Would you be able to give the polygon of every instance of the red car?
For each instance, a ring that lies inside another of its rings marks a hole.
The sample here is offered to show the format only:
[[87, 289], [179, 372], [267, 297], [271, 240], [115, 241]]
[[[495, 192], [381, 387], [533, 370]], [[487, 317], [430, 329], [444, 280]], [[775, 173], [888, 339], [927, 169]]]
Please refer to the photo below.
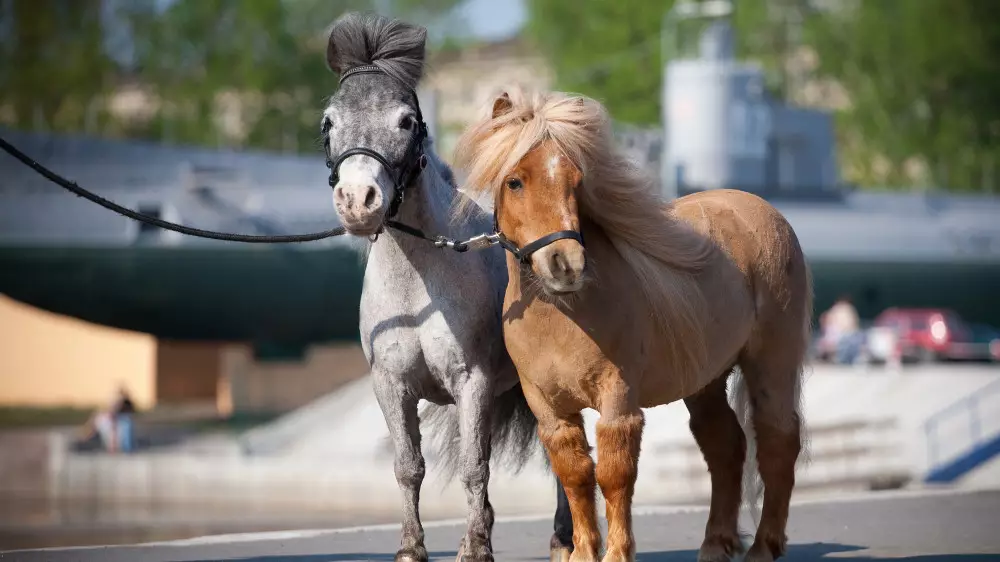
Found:
[[986, 326], [973, 326], [967, 323], [956, 313], [950, 309], [922, 308], [889, 308], [882, 312], [873, 322], [874, 328], [890, 328], [896, 335], [896, 343], [901, 359], [925, 361], [950, 360], [1000, 361], [1000, 333]]

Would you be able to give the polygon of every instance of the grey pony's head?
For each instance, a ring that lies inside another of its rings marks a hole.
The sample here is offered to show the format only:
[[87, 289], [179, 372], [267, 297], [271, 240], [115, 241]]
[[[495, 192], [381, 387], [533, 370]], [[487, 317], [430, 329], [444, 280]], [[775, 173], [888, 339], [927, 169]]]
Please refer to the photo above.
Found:
[[[425, 28], [375, 14], [348, 13], [338, 19], [332, 27], [327, 48], [327, 62], [330, 69], [340, 75], [358, 66], [375, 65], [384, 72], [353, 74], [342, 83], [324, 111], [323, 128], [328, 138], [327, 157], [332, 159], [349, 148], [365, 148], [380, 153], [396, 170], [404, 165], [407, 149], [418, 128], [417, 101], [413, 93], [423, 73], [427, 32]], [[352, 235], [366, 236], [376, 233], [384, 221], [394, 194], [395, 170], [390, 170], [369, 155], [351, 155], [339, 167], [339, 181], [333, 186], [335, 207], [343, 225]]]

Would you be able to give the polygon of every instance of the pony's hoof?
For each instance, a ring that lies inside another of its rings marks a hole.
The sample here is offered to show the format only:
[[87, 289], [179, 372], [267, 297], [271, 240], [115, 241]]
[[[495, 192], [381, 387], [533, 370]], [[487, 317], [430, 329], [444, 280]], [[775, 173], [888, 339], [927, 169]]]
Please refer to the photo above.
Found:
[[771, 562], [782, 557], [785, 554], [787, 546], [787, 537], [781, 534], [763, 532], [759, 529], [752, 545], [744, 558], [745, 562]]
[[465, 538], [460, 543], [459, 549], [456, 558], [456, 562], [494, 562], [494, 558], [490, 548], [486, 545], [475, 545], [471, 548], [467, 548]]
[[572, 553], [572, 549], [567, 547], [552, 547], [550, 550], [550, 562], [570, 562], [570, 558]]
[[762, 542], [755, 542], [748, 551], [744, 558], [744, 562], [774, 562], [775, 558], [768, 546]]
[[635, 562], [635, 554], [627, 554], [619, 552], [606, 552], [604, 556], [601, 560], [601, 562]]
[[596, 555], [589, 555], [581, 553], [574, 551], [570, 557], [570, 562], [599, 562], [600, 558]]
[[706, 538], [699, 551], [698, 556], [698, 562], [730, 562], [734, 556], [743, 552], [744, 548], [738, 536], [727, 537], [721, 536], [711, 536]]
[[722, 549], [717, 547], [709, 548], [702, 547], [699, 551], [698, 555], [697, 562], [731, 562], [733, 555], [728, 554]]
[[425, 547], [421, 545], [417, 547], [401, 549], [395, 554], [394, 562], [428, 562], [428, 555]]

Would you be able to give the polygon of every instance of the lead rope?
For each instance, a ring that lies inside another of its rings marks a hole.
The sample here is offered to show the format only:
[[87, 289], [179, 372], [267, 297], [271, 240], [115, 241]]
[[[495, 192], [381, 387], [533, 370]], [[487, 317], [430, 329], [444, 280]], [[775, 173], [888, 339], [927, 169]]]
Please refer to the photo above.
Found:
[[0, 136], [0, 148], [50, 181], [74, 194], [113, 212], [133, 220], [185, 235], [201, 238], [225, 241], [268, 244], [310, 242], [343, 235], [347, 231], [341, 226], [320, 232], [292, 235], [251, 235], [227, 233], [201, 229], [182, 225], [137, 212], [106, 199], [53, 172], [19, 150]]
[[[220, 232], [185, 226], [137, 212], [102, 197], [57, 174], [26, 155], [0, 136], [0, 148], [45, 178], [77, 196], [85, 199], [115, 213], [133, 220], [185, 235], [207, 239], [247, 243], [270, 244], [310, 242], [344, 235], [347, 231], [342, 226], [316, 233], [292, 235], [251, 235]], [[439, 248], [446, 248], [461, 252], [485, 249], [495, 244], [496, 236], [492, 234], [482, 234], [466, 240], [460, 240], [442, 236], [428, 236], [419, 230], [389, 219], [386, 224], [395, 229], [415, 237], [429, 241]]]

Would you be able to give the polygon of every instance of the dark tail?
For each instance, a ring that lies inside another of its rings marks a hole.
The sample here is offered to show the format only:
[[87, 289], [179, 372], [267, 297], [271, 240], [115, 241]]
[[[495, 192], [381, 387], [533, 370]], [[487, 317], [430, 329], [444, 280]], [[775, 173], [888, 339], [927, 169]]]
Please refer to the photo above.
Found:
[[[526, 402], [521, 385], [517, 385], [496, 398], [493, 405], [491, 429], [491, 464], [495, 467], [502, 467], [517, 473], [522, 469], [538, 448], [537, 429], [537, 420]], [[426, 458], [449, 483], [454, 478], [460, 466], [460, 422], [457, 407], [427, 404], [420, 416], [421, 420], [421, 431], [424, 443], [423, 451]]]

